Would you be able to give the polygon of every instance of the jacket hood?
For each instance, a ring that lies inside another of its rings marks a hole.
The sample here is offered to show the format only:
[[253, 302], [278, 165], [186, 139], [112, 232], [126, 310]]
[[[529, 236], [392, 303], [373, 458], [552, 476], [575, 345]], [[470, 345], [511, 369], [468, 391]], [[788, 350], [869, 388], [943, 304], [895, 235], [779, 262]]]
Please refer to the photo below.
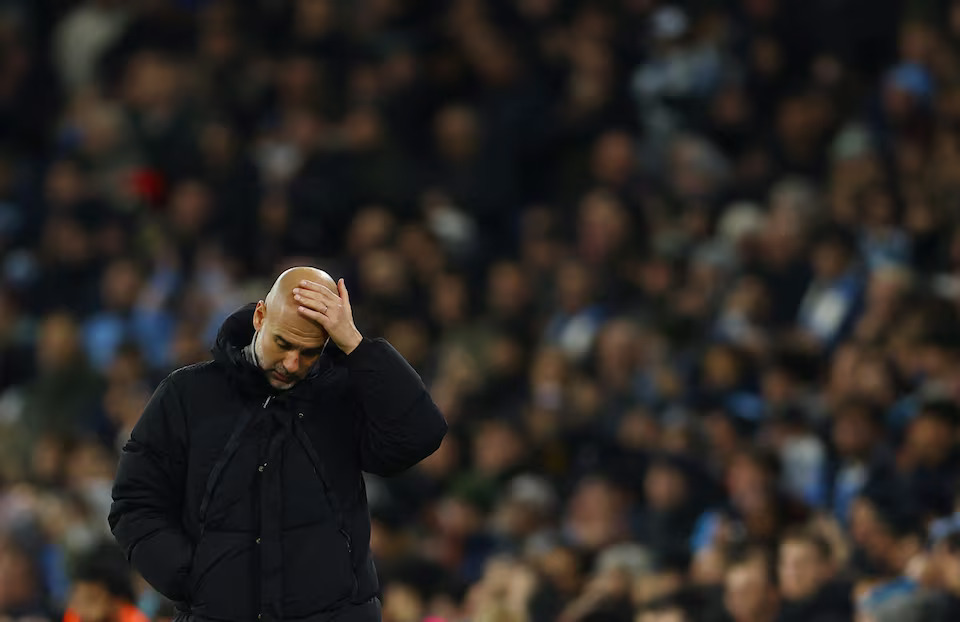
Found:
[[269, 384], [263, 371], [248, 361], [242, 352], [251, 342], [255, 333], [253, 318], [257, 303], [248, 303], [230, 314], [221, 325], [214, 345], [211, 349], [215, 361], [224, 367], [231, 379], [243, 393], [261, 395], [274, 395], [279, 393], [293, 396], [304, 390], [302, 386], [311, 384], [333, 366], [337, 360], [346, 356], [334, 344], [329, 343], [306, 377], [289, 390], [279, 391]]

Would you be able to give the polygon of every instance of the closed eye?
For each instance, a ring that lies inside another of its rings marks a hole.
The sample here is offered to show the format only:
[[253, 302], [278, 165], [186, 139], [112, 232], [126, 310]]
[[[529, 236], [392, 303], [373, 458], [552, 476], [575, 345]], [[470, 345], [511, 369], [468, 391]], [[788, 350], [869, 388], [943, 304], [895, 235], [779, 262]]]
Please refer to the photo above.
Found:
[[[279, 336], [275, 336], [275, 344], [281, 349], [285, 351], [298, 348]], [[308, 358], [313, 358], [321, 354], [322, 348], [301, 349], [301, 355]]]

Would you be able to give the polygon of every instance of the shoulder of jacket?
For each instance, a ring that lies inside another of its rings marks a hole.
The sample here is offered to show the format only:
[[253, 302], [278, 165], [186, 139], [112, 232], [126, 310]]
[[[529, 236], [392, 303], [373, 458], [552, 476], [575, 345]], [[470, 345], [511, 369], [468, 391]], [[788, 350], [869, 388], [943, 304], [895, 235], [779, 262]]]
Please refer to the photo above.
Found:
[[222, 370], [218, 364], [214, 361], [204, 361], [179, 368], [170, 373], [167, 377], [166, 382], [179, 386], [190, 384], [200, 381], [207, 381], [213, 376], [222, 375]]

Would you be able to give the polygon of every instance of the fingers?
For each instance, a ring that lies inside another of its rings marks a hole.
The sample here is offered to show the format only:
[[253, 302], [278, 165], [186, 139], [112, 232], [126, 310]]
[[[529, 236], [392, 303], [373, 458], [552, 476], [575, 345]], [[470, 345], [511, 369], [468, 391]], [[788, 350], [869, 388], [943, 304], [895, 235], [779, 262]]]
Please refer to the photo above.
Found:
[[330, 306], [336, 299], [332, 300], [328, 297], [324, 297], [322, 292], [301, 288], [295, 288], [293, 292], [295, 300], [300, 303], [308, 303], [312, 306], [319, 309], [323, 306]]
[[294, 294], [299, 292], [296, 290], [302, 290], [298, 293], [303, 293], [302, 291], [313, 292], [326, 298], [332, 301], [339, 301], [340, 297], [336, 291], [331, 290], [328, 286], [311, 281], [304, 280], [300, 282], [300, 286], [294, 289]]
[[338, 279], [338, 287], [339, 293], [344, 305], [349, 309], [350, 307], [350, 300], [348, 291], [343, 278]]
[[326, 315], [314, 309], [302, 305], [297, 307], [300, 314], [308, 319], [313, 321], [326, 329], [329, 320]]
[[295, 295], [295, 301], [302, 307], [320, 314], [330, 320], [335, 320], [340, 316], [343, 306], [336, 296], [333, 301], [327, 300], [322, 300], [318, 294], [305, 292], [302, 291]]
[[329, 332], [335, 330], [337, 326], [352, 325], [352, 314], [349, 302], [349, 294], [346, 288], [345, 281], [341, 278], [337, 283], [337, 292], [331, 290], [328, 286], [308, 280], [301, 281], [300, 286], [293, 289], [294, 299], [298, 305], [298, 312], [304, 317], [320, 325]]

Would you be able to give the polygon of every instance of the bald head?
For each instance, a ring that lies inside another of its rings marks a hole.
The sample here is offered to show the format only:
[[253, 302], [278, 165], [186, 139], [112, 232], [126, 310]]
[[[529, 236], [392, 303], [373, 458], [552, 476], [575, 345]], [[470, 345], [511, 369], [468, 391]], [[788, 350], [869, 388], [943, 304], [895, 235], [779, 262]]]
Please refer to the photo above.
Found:
[[325, 286], [336, 294], [338, 290], [336, 281], [326, 272], [317, 268], [308, 266], [301, 266], [288, 269], [279, 275], [266, 297], [265, 303], [268, 308], [281, 308], [287, 306], [294, 305], [292, 290], [300, 285], [301, 281], [306, 280], [315, 282]]
[[324, 328], [298, 311], [299, 305], [294, 298], [293, 290], [305, 280], [321, 284], [337, 294], [338, 290], [335, 280], [325, 271], [312, 267], [294, 267], [285, 271], [278, 277], [265, 299], [258, 304], [254, 314], [254, 327], [257, 332], [255, 350], [259, 363], [273, 386], [278, 389], [287, 389], [304, 377], [323, 349], [328, 337]]

